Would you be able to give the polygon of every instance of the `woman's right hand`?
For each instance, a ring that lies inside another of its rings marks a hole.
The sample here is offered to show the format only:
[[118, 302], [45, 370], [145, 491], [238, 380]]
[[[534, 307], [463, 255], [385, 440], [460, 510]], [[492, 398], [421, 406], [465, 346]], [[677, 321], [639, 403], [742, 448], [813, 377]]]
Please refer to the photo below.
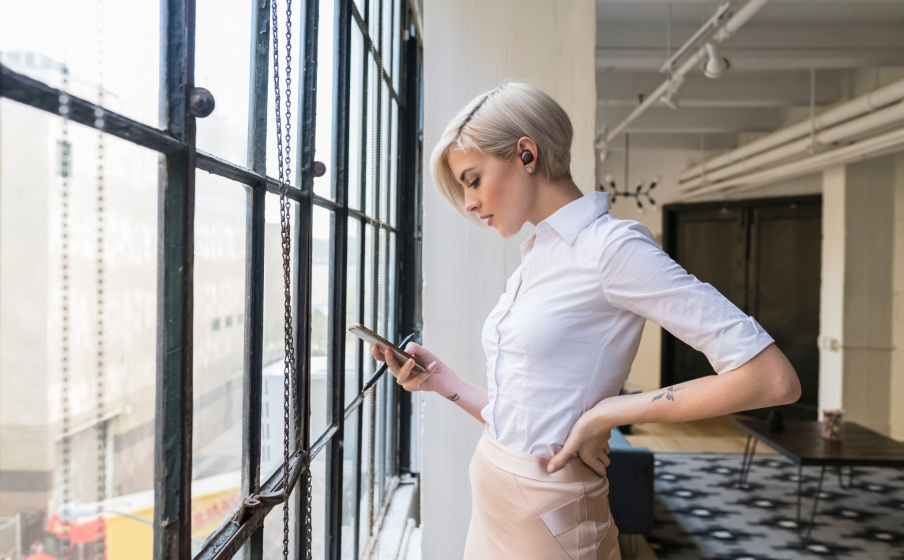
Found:
[[452, 394], [448, 386], [452, 381], [454, 377], [452, 370], [441, 361], [431, 352], [415, 342], [409, 342], [403, 350], [407, 353], [418, 358], [424, 363], [428, 364], [428, 371], [419, 373], [414, 371], [415, 361], [410, 359], [404, 364], [399, 363], [394, 354], [388, 349], [382, 354], [376, 344], [372, 348], [372, 356], [378, 361], [387, 363], [398, 384], [408, 391], [432, 391], [446, 397]]

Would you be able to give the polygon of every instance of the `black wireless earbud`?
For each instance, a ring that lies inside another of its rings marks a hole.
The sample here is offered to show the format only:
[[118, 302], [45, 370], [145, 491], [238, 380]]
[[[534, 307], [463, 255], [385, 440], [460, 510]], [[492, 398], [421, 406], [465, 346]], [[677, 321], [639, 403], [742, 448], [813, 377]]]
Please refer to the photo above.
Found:
[[524, 150], [521, 155], [521, 159], [524, 164], [528, 164], [532, 162], [534, 158], [533, 154], [530, 151]]

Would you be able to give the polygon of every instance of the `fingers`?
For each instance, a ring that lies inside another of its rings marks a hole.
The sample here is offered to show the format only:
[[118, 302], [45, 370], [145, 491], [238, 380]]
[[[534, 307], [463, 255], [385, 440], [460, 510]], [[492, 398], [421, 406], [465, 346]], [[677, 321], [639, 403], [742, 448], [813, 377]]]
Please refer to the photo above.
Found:
[[381, 352], [378, 346], [379, 345], [374, 344], [372, 347], [372, 351], [371, 352], [373, 357], [377, 360], [383, 362], [385, 361], [385, 358], [383, 352]]
[[570, 447], [567, 439], [561, 450], [550, 459], [547, 468], [547, 472], [551, 473], [555, 472], [564, 466], [568, 459], [575, 450]]
[[589, 465], [593, 471], [600, 476], [606, 476], [606, 465], [598, 458], [594, 458], [596, 459], [590, 461]]
[[399, 373], [397, 380], [400, 384], [405, 383], [409, 378], [415, 365], [415, 361], [412, 359], [408, 359], [402, 366]]

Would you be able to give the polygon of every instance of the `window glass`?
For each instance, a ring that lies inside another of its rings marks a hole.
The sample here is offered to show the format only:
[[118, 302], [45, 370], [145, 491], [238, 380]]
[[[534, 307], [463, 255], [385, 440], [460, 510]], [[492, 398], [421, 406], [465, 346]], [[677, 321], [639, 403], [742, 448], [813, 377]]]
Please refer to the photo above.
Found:
[[391, 102], [389, 149], [390, 154], [389, 159], [390, 164], [388, 186], [388, 221], [390, 225], [396, 226], [397, 220], [398, 172], [398, 104], [394, 98]]
[[[325, 553], [326, 535], [325, 531], [326, 511], [326, 497], [327, 493], [326, 480], [326, 465], [327, 449], [325, 448], [311, 461], [312, 485], [312, 496], [311, 505], [312, 509], [311, 520], [311, 542], [312, 558], [319, 559], [325, 559]], [[305, 483], [303, 477], [298, 483]]]
[[[349, 217], [348, 222], [347, 263], [346, 316], [346, 326], [363, 321], [359, 303], [359, 299], [361, 292], [360, 267], [361, 253], [361, 223], [357, 218]], [[344, 402], [347, 406], [358, 394], [362, 385], [358, 375], [358, 364], [362, 349], [366, 357], [370, 352], [372, 348], [365, 344], [356, 336], [350, 332], [346, 332], [345, 361], [345, 393]]]
[[[292, 186], [300, 187], [297, 170], [300, 163], [300, 147], [299, 143], [302, 108], [302, 92], [303, 80], [301, 71], [304, 55], [300, 40], [304, 29], [302, 22], [303, 10], [293, 5], [291, 64], [291, 93], [286, 95], [286, 51], [285, 22], [286, 0], [277, 0], [278, 22], [280, 32], [277, 38], [278, 44], [280, 108], [283, 142], [283, 159], [286, 178]], [[267, 175], [275, 178], [279, 178], [279, 165], [275, 105], [274, 74], [272, 64], [273, 56], [272, 31], [269, 40], [268, 90], [267, 156], [266, 163]], [[287, 118], [286, 107], [287, 96], [291, 105], [290, 110], [291, 116]], [[290, 125], [290, 136], [287, 141], [285, 130], [287, 120]]]
[[192, 536], [202, 542], [240, 502], [242, 443], [242, 400], [243, 394], [246, 216], [246, 186], [203, 172], [196, 172], [193, 313], [193, 345]]
[[402, 2], [399, 0], [393, 0], [394, 5], [393, 9], [392, 52], [392, 59], [391, 72], [393, 83], [393, 89], [398, 93], [399, 87], [400, 49], [400, 39], [401, 33], [400, 22], [401, 6]]
[[98, 85], [103, 84], [103, 106], [147, 125], [158, 127], [160, 35], [160, 0], [137, 0], [126, 2], [115, 2], [95, 0], [35, 0], [30, 2], [3, 2], [0, 20], [0, 62], [17, 72], [22, 73], [56, 88], [61, 87], [63, 65], [67, 63], [70, 70], [69, 92], [92, 103], [98, 102]]
[[[263, 377], [261, 411], [261, 480], [265, 480], [283, 461], [284, 437], [284, 330], [285, 290], [282, 253], [279, 197], [269, 192], [266, 196], [265, 213], [264, 287], [263, 333]], [[293, 246], [290, 255], [290, 276], [293, 319], [297, 316], [298, 303], [295, 299], [295, 252]], [[297, 203], [290, 201], [289, 220], [294, 242], [295, 225], [297, 221]], [[294, 425], [290, 429], [290, 445], [294, 450]]]
[[[263, 550], [262, 560], [283, 560], [284, 541], [284, 506], [280, 503], [270, 511], [265, 519], [264, 525]], [[295, 531], [297, 509], [295, 505], [297, 500], [291, 499], [289, 505], [288, 544], [289, 552], [289, 558], [297, 558], [295, 544], [296, 540]], [[304, 478], [300, 478], [298, 484], [305, 484]]]
[[366, 137], [365, 146], [365, 195], [364, 208], [367, 215], [373, 217], [375, 212], [376, 175], [376, 161], [379, 156], [376, 151], [377, 119], [378, 111], [376, 90], [379, 86], [377, 70], [372, 55], [368, 52], [368, 86], [365, 101], [366, 122], [364, 133]]
[[315, 142], [315, 160], [325, 163], [326, 173], [322, 176], [313, 180], [315, 194], [333, 200], [335, 199], [332, 182], [332, 140], [335, 136], [332, 129], [333, 101], [334, 97], [333, 84], [334, 60], [333, 55], [335, 47], [334, 42], [334, 1], [327, 0], [319, 3], [319, 13], [317, 63]]
[[311, 311], [312, 315], [311, 328], [311, 417], [310, 442], [315, 442], [326, 429], [328, 424], [327, 410], [329, 382], [327, 355], [329, 346], [328, 335], [328, 324], [330, 313], [330, 254], [334, 217], [333, 212], [316, 205], [313, 209], [313, 245], [311, 280]]
[[[157, 194], [158, 154], [115, 137], [104, 136], [103, 292], [103, 420], [97, 424], [98, 337], [97, 272], [97, 199], [98, 133], [93, 129], [69, 122], [67, 150], [62, 150], [62, 119], [7, 99], [0, 100], [0, 340], [0, 435], [4, 446], [0, 456], [0, 469], [32, 473], [17, 489], [14, 500], [3, 490], [0, 495], [6, 517], [20, 514], [38, 527], [46, 528], [45, 553], [56, 554], [62, 535], [58, 512], [63, 499], [63, 404], [62, 400], [63, 318], [68, 317], [69, 501], [77, 503], [71, 529], [82, 532], [85, 549], [91, 550], [99, 470], [105, 477], [103, 508], [125, 512], [129, 516], [109, 514], [106, 531], [130, 530], [137, 547], [152, 547], [156, 370], [157, 282]], [[67, 252], [63, 253], [63, 175], [68, 184]], [[68, 262], [68, 314], [63, 314], [63, 254]], [[128, 558], [128, 552], [111, 543], [107, 549], [110, 558]], [[98, 461], [98, 434], [105, 450]]]
[[350, 560], [357, 558], [355, 551], [355, 521], [357, 517], [359, 503], [357, 498], [358, 494], [357, 475], [359, 461], [358, 436], [358, 424], [361, 408], [350, 414], [345, 423], [343, 454], [343, 465], [341, 546], [343, 559]]
[[358, 537], [359, 557], [369, 557], [364, 553], [367, 549], [373, 526], [379, 513], [379, 505], [375, 502], [374, 482], [371, 478], [373, 463], [374, 437], [373, 407], [375, 391], [370, 391], [359, 409], [362, 415], [362, 427], [360, 457], [359, 516], [359, 526]]
[[365, 70], [363, 37], [360, 29], [353, 18], [351, 24], [350, 82], [349, 99], [349, 152], [348, 171], [349, 191], [348, 204], [351, 208], [362, 209], [361, 192], [362, 170], [365, 156], [362, 145], [363, 135], [363, 106], [364, 74]]
[[208, 116], [197, 120], [197, 148], [243, 166], [247, 166], [250, 65], [253, 35], [250, 20], [252, 6], [246, 0], [197, 0], [196, 9], [195, 68], [195, 84], [211, 91], [215, 101], [215, 110]]
[[391, 102], [390, 91], [385, 81], [380, 82], [382, 96], [380, 102], [381, 106], [380, 121], [381, 125], [380, 132], [380, 182], [378, 196], [380, 203], [380, 208], [379, 219], [385, 222], [388, 218], [389, 197], [388, 195], [389, 183], [389, 172], [394, 167], [393, 163], [390, 159], [390, 104]]

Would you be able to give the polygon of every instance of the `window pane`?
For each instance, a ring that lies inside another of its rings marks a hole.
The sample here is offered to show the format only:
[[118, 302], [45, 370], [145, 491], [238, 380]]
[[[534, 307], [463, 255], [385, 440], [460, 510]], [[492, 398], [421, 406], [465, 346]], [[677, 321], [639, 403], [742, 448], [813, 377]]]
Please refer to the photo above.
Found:
[[[265, 519], [264, 525], [263, 560], [282, 560], [284, 547], [284, 506], [280, 504], [271, 510]], [[296, 558], [295, 551], [295, 521], [297, 512], [295, 507], [296, 499], [293, 491], [289, 505], [288, 544], [289, 558]], [[306, 484], [302, 477], [297, 484]], [[242, 558], [238, 554], [235, 558]]]
[[402, 333], [397, 331], [395, 321], [397, 313], [396, 296], [396, 234], [393, 232], [389, 232], [389, 247], [387, 273], [388, 279], [388, 332], [390, 336], [400, 339], [393, 342], [398, 342], [402, 338], [410, 333]]
[[[261, 480], [265, 480], [283, 461], [284, 437], [284, 330], [285, 290], [282, 253], [279, 197], [269, 192], [266, 196], [265, 221], [263, 341], [263, 378], [261, 412], [262, 417], [261, 450]], [[290, 252], [290, 272], [291, 294], [295, 294], [295, 254], [294, 246]], [[290, 201], [290, 226], [294, 236], [297, 213], [297, 203]], [[293, 319], [297, 314], [298, 303], [293, 297], [292, 304]], [[294, 450], [294, 431], [290, 431], [290, 445]]]
[[373, 449], [374, 441], [373, 420], [372, 416], [375, 391], [370, 391], [359, 409], [362, 415], [362, 442], [360, 456], [360, 467], [361, 473], [359, 495], [359, 514], [360, 518], [358, 535], [359, 543], [359, 557], [368, 557], [365, 553], [375, 520], [379, 510], [378, 505], [374, 502], [373, 481], [371, 477], [373, 462]]
[[98, 102], [98, 83], [104, 86], [104, 107], [151, 126], [158, 127], [160, 0], [137, 0], [126, 2], [102, 2], [98, 0], [75, 0], [64, 2], [56, 0], [36, 0], [32, 2], [4, 2], [0, 19], [0, 61], [12, 69], [55, 87], [61, 87], [62, 65], [67, 62], [70, 70], [70, 93], [92, 102]]
[[379, 32], [380, 0], [369, 0], [369, 15], [367, 16], [368, 30], [369, 28], [368, 34], [374, 44], [375, 48], [379, 51], [380, 47], [380, 37]]
[[[358, 219], [351, 217], [348, 220], [348, 229], [346, 309], [346, 326], [363, 321], [359, 304], [361, 284], [360, 276], [361, 244], [361, 223]], [[362, 385], [358, 375], [358, 368], [359, 356], [363, 348], [365, 357], [370, 353], [370, 348], [357, 337], [350, 332], [346, 332], [345, 363], [345, 393], [344, 402], [346, 406], [357, 396]]]
[[[364, 309], [363, 324], [372, 330], [379, 333], [380, 329], [376, 323], [373, 298], [374, 292], [374, 265], [373, 226], [368, 223], [364, 225], [365, 233], [364, 284], [362, 288], [364, 293]], [[368, 349], [364, 354], [364, 380], [368, 379], [375, 372], [374, 367], [375, 360]]]
[[391, 69], [392, 43], [393, 27], [392, 29], [393, 19], [392, 14], [393, 0], [381, 0], [382, 15], [383, 34], [381, 44], [380, 42], [382, 64], [387, 75]]
[[351, 23], [351, 43], [349, 117], [350, 124], [349, 137], [349, 160], [348, 164], [349, 196], [348, 203], [351, 208], [362, 209], [361, 192], [361, 184], [364, 155], [362, 143], [364, 126], [363, 120], [363, 96], [365, 84], [364, 77], [364, 47], [362, 33], [353, 17]]
[[[286, 23], [285, 18], [286, 0], [276, 0], [278, 4], [277, 9], [279, 21], [278, 45], [280, 105], [281, 122], [283, 131], [283, 148], [282, 152], [286, 179], [294, 186], [298, 186], [299, 182], [296, 170], [299, 165], [299, 145], [302, 104], [301, 88], [303, 83], [301, 65], [304, 58], [304, 52], [300, 40], [304, 28], [301, 21], [303, 10], [293, 7], [291, 83], [291, 90], [287, 96], [286, 87], [286, 44], [285, 37]], [[269, 43], [269, 59], [271, 63], [269, 67], [268, 90], [267, 158], [266, 163], [268, 176], [279, 178], [279, 166], [275, 106], [274, 74], [272, 66], [273, 55], [272, 28]], [[286, 105], [287, 97], [290, 102], [291, 117], [287, 118]], [[285, 129], [287, 121], [291, 125], [289, 139], [286, 138]]]
[[[313, 559], [325, 559], [325, 548], [326, 536], [325, 532], [326, 522], [326, 504], [325, 500], [327, 492], [326, 483], [326, 458], [328, 453], [325, 448], [311, 461], [312, 485], [312, 498], [311, 502], [312, 512], [311, 550]], [[305, 483], [303, 477], [298, 483]]]
[[388, 196], [389, 202], [388, 217], [390, 225], [396, 226], [397, 220], [398, 171], [398, 105], [394, 98], [391, 102], [392, 112], [390, 116], [390, 164], [388, 188]]
[[400, 0], [394, 0], [393, 17], [392, 44], [393, 44], [392, 53], [392, 68], [391, 73], [393, 81], [393, 89], [399, 94], [400, 42], [400, 38], [401, 34], [400, 23], [401, 4]]
[[196, 176], [194, 273], [193, 366], [192, 537], [203, 541], [240, 502], [242, 438], [242, 411], [244, 342], [246, 187], [232, 181], [199, 171]]
[[332, 183], [332, 140], [334, 135], [332, 128], [333, 100], [333, 72], [334, 36], [334, 2], [330, 0], [320, 2], [318, 32], [316, 105], [315, 140], [315, 159], [324, 163], [326, 167], [326, 173], [313, 181], [315, 194], [333, 200], [335, 199]]
[[250, 21], [252, 6], [245, 0], [197, 0], [195, 78], [195, 85], [209, 89], [215, 100], [215, 109], [209, 116], [197, 120], [197, 147], [232, 162], [247, 166], [250, 63], [253, 37]]
[[381, 167], [380, 172], [381, 179], [379, 187], [380, 212], [378, 217], [382, 221], [386, 221], [388, 217], [389, 195], [388, 197], [389, 173], [394, 166], [390, 158], [390, 104], [391, 102], [390, 91], [385, 81], [381, 81], [380, 85], [382, 89], [380, 123], [381, 121], [380, 140], [380, 163]]
[[343, 474], [341, 547], [343, 559], [352, 560], [356, 559], [355, 550], [355, 521], [357, 517], [358, 499], [357, 474], [359, 462], [358, 437], [358, 421], [361, 408], [350, 414], [345, 423], [344, 440]]
[[313, 209], [313, 246], [311, 280], [311, 311], [312, 315], [311, 328], [311, 417], [310, 442], [315, 442], [326, 429], [328, 424], [327, 409], [329, 384], [327, 366], [328, 342], [328, 323], [330, 312], [330, 253], [334, 216], [333, 212], [316, 205]]
[[364, 18], [366, 19], [367, 15], [364, 9], [364, 0], [354, 0], [354, 3], [357, 9], [359, 14]]
[[372, 54], [368, 52], [367, 59], [369, 80], [365, 105], [366, 118], [365, 131], [366, 138], [365, 145], [365, 154], [364, 158], [366, 162], [365, 171], [365, 198], [364, 205], [366, 214], [373, 217], [375, 210], [375, 188], [376, 170], [375, 163], [378, 156], [376, 152], [376, 136], [377, 132], [376, 117], [378, 111], [376, 91], [379, 84], [377, 71]]
[[[68, 156], [60, 149], [62, 119], [6, 99], [0, 99], [0, 438], [4, 443], [0, 458], [0, 470], [29, 473], [15, 491], [0, 489], [5, 517], [20, 513], [39, 527], [48, 527], [62, 502], [62, 424], [63, 292], [62, 172], [67, 173], [68, 185], [68, 370], [70, 471], [68, 501], [82, 504], [74, 510], [72, 529], [93, 542], [99, 468], [105, 474], [104, 509], [122, 511], [149, 522], [153, 517], [155, 395], [156, 388], [157, 200], [158, 154], [114, 137], [104, 136], [104, 267], [103, 330], [104, 419], [100, 424], [104, 455], [98, 461], [97, 399], [97, 194], [98, 136], [95, 130], [72, 123], [68, 127]], [[142, 521], [111, 514], [107, 517], [107, 535], [130, 533], [131, 545], [143, 550], [152, 546], [152, 528]], [[59, 523], [53, 523], [44, 552], [57, 553]], [[109, 558], [127, 558], [129, 553], [111, 543], [107, 549]]]

